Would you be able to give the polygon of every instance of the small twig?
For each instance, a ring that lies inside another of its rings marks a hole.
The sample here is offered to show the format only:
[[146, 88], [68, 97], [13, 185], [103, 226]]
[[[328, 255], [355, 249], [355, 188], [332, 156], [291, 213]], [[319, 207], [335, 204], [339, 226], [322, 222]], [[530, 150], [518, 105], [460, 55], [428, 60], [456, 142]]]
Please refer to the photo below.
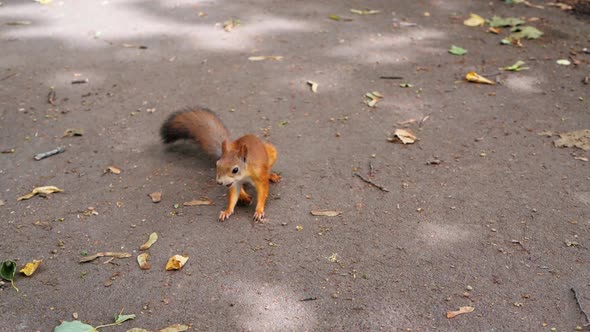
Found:
[[358, 177], [365, 182], [372, 185], [373, 186], [385, 192], [389, 192], [390, 191], [386, 188], [380, 185], [375, 183], [372, 181], [368, 179], [367, 179], [358, 173], [353, 173], [354, 175]]
[[16, 72], [11, 74], [10, 74], [0, 79], [0, 81], [3, 81], [8, 79], [12, 77], [17, 75], [18, 73]]
[[374, 173], [375, 174], [373, 165], [371, 161], [369, 161], [369, 177], [372, 178], [374, 177]]
[[381, 76], [378, 78], [382, 79], [395, 80], [399, 80], [404, 78], [400, 76]]
[[55, 155], [61, 153], [65, 151], [65, 147], [58, 147], [58, 148], [42, 153], [40, 153], [34, 156], [34, 159], [38, 161], [39, 160]]
[[86, 79], [82, 79], [76, 80], [71, 81], [71, 84], [84, 84], [89, 82], [89, 80], [87, 77]]
[[312, 301], [317, 300], [317, 297], [310, 297], [302, 299], [299, 301]]
[[579, 299], [578, 294], [574, 287], [571, 287], [571, 291], [574, 293], [574, 297], [578, 306], [580, 310], [583, 314], [585, 318], [586, 322], [583, 326], [586, 327], [590, 326], [590, 317], [582, 307], [582, 306]]

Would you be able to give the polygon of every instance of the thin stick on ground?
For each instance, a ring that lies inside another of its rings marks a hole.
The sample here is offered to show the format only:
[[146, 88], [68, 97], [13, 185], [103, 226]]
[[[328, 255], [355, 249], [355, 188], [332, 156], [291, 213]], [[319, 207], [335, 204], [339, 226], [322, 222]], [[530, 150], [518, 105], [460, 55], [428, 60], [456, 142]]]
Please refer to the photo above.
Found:
[[571, 287], [571, 291], [574, 293], [574, 297], [578, 306], [580, 310], [583, 314], [585, 318], [586, 322], [583, 326], [586, 327], [590, 326], [590, 317], [582, 307], [582, 306], [579, 299], [578, 294], [574, 287]]
[[390, 191], [386, 188], [378, 184], [377, 184], [370, 180], [364, 177], [358, 173], [353, 173], [354, 175], [358, 177], [365, 182], [385, 192], [389, 192]]
[[373, 178], [375, 174], [373, 165], [371, 161], [369, 161], [369, 178]]

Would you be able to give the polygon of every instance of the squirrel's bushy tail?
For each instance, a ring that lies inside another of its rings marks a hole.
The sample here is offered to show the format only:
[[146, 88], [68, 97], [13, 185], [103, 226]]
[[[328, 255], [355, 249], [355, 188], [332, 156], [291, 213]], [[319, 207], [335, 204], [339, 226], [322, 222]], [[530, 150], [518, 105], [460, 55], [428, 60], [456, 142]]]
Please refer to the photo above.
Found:
[[221, 145], [223, 141], [230, 139], [229, 132], [218, 117], [211, 111], [205, 108], [193, 108], [176, 112], [170, 115], [163, 124], [160, 130], [160, 134], [163, 141], [166, 144], [174, 142], [180, 139], [190, 139], [196, 141], [207, 154], [219, 158], [221, 155]]

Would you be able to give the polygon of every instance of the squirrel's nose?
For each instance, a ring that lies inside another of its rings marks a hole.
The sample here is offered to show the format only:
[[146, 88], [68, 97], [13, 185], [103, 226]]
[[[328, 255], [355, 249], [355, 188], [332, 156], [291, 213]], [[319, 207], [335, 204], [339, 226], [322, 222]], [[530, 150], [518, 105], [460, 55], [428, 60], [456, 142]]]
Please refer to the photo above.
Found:
[[217, 184], [222, 185], [223, 184], [222, 181], [218, 180], [217, 179]]

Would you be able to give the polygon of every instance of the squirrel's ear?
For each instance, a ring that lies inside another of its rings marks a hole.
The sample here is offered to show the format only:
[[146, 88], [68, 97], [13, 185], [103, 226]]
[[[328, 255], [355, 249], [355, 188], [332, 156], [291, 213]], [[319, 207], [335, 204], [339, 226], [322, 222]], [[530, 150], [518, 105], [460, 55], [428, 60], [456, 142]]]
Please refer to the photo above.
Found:
[[222, 154], [226, 154], [228, 150], [229, 141], [228, 140], [224, 140], [222, 143], [221, 147], [222, 149]]
[[247, 151], [247, 147], [246, 145], [242, 145], [240, 148], [239, 155], [243, 160], [244, 162], [246, 161]]

